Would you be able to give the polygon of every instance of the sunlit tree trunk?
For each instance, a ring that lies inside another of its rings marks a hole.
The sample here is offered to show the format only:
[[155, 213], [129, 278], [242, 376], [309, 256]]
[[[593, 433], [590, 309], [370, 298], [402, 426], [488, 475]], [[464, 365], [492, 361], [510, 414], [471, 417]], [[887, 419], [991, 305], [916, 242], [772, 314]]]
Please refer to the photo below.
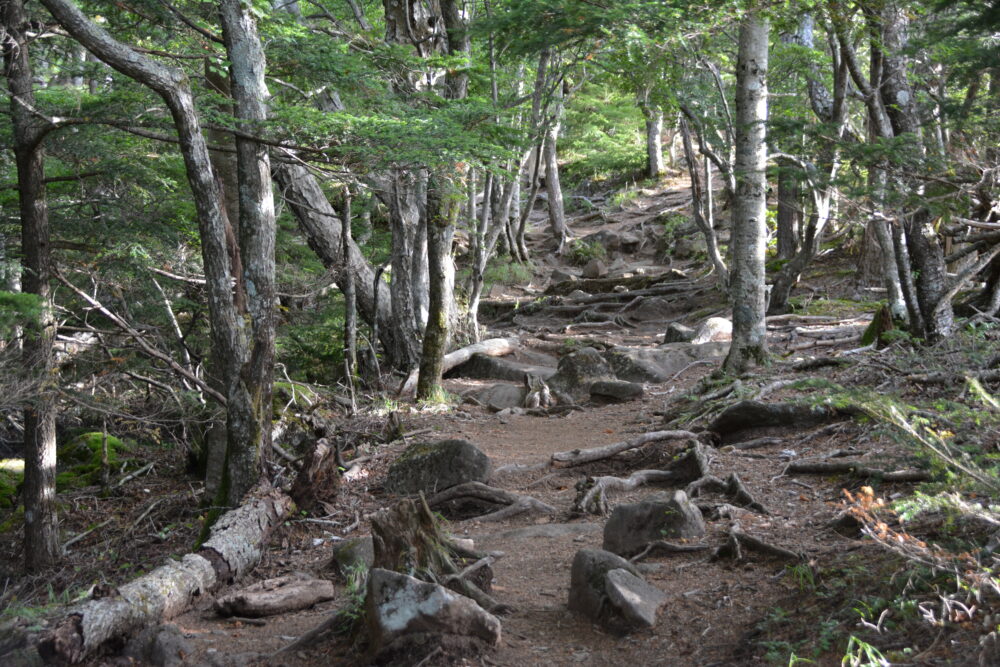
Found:
[[53, 389], [55, 324], [50, 283], [52, 264], [47, 202], [44, 181], [44, 154], [41, 143], [46, 130], [31, 111], [34, 107], [33, 80], [29, 58], [28, 19], [21, 0], [10, 0], [0, 5], [2, 20], [0, 28], [7, 33], [3, 43], [5, 73], [10, 93], [11, 115], [15, 158], [17, 167], [23, 272], [22, 291], [37, 296], [41, 309], [38, 319], [25, 327], [21, 360], [29, 380], [37, 389], [24, 411], [24, 484], [22, 489], [25, 529], [24, 551], [26, 568], [30, 571], [40, 569], [55, 562], [60, 554], [55, 485], [56, 450], [56, 405]]
[[665, 172], [665, 166], [662, 145], [663, 125], [664, 115], [661, 107], [643, 104], [642, 109], [645, 120], [646, 152], [647, 157], [646, 164], [646, 175], [650, 178], [657, 178]]
[[766, 236], [765, 216], [767, 187], [766, 176], [767, 147], [766, 142], [768, 45], [769, 22], [758, 10], [747, 13], [740, 25], [737, 67], [735, 134], [735, 169], [736, 185], [732, 239], [733, 267], [731, 279], [731, 294], [733, 302], [733, 335], [730, 351], [724, 363], [725, 372], [740, 373], [753, 363], [764, 363], [766, 359], [765, 298], [764, 268]]
[[551, 232], [557, 243], [556, 250], [557, 254], [561, 252], [569, 236], [569, 231], [566, 224], [564, 202], [559, 173], [558, 154], [558, 138], [561, 127], [561, 119], [563, 111], [563, 90], [561, 85], [557, 85], [553, 94], [554, 98], [550, 111], [550, 119], [546, 130], [543, 154], [545, 165], [545, 180], [548, 199], [548, 212]]

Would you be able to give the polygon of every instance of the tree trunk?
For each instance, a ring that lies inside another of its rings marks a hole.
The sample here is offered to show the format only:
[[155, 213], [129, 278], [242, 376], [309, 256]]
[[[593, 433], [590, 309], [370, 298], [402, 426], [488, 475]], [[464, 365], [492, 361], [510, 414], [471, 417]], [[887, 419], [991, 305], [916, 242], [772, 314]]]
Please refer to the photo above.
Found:
[[[69, 34], [110, 66], [153, 90], [162, 97], [170, 111], [178, 134], [180, 147], [198, 218], [210, 318], [213, 353], [219, 361], [227, 394], [227, 426], [248, 424], [258, 438], [264, 436], [253, 417], [261, 406], [253, 406], [250, 392], [241, 386], [240, 375], [249, 356], [245, 327], [234, 303], [232, 287], [233, 280], [227, 251], [225, 218], [220, 195], [211, 165], [210, 157], [187, 77], [181, 70], [167, 67], [118, 42], [88, 19], [77, 7], [67, 0], [42, 0], [44, 4]], [[249, 478], [257, 479], [260, 471], [255, 465], [253, 470], [231, 482], [242, 487]], [[259, 449], [260, 441], [240, 443], [242, 447]], [[243, 260], [257, 262], [257, 258]], [[228, 491], [225, 497], [234, 497]]]
[[50, 282], [53, 269], [49, 233], [49, 223], [44, 174], [44, 154], [41, 143], [47, 130], [34, 116], [33, 77], [29, 58], [28, 19], [21, 0], [10, 0], [1, 7], [3, 28], [10, 43], [4, 45], [4, 67], [11, 98], [11, 116], [18, 183], [24, 292], [38, 296], [40, 308], [38, 319], [26, 325], [22, 351], [22, 363], [30, 384], [38, 388], [24, 412], [24, 484], [22, 490], [25, 526], [24, 554], [26, 569], [35, 572], [57, 561], [60, 553], [55, 482], [56, 454], [56, 412], [53, 344], [55, 339], [55, 322]]
[[422, 224], [420, 197], [422, 190], [417, 182], [426, 178], [426, 174], [409, 171], [396, 170], [391, 175], [389, 215], [392, 235], [391, 244], [391, 270], [389, 290], [393, 317], [393, 325], [398, 335], [397, 342], [400, 346], [397, 350], [400, 359], [409, 367], [418, 365], [420, 356], [420, 336], [416, 316], [412, 271], [415, 251], [414, 246], [417, 227]]
[[743, 373], [751, 363], [766, 362], [765, 287], [766, 195], [767, 191], [766, 172], [767, 148], [766, 141], [768, 42], [769, 24], [767, 18], [757, 10], [751, 10], [740, 24], [736, 98], [735, 157], [736, 194], [734, 203], [732, 295], [733, 305], [733, 335], [730, 350], [723, 366], [727, 373]]
[[[711, 182], [707, 186], [707, 196], [703, 201], [701, 178], [698, 161], [693, 149], [690, 130], [687, 121], [682, 117], [680, 121], [680, 131], [691, 184], [693, 218], [705, 238], [708, 255], [718, 275], [719, 286], [724, 291], [728, 289], [730, 278], [729, 271], [719, 250], [717, 237], [710, 218], [705, 216], [705, 210], [711, 207]], [[706, 176], [711, 174], [706, 168]]]
[[[345, 299], [344, 338], [343, 347], [345, 369], [345, 380], [352, 388], [357, 367], [357, 349], [356, 294], [355, 277], [352, 271], [346, 269], [337, 279]], [[352, 197], [349, 185], [344, 191], [342, 219], [341, 249], [342, 267], [349, 267], [350, 254], [352, 243]]]
[[557, 147], [563, 109], [563, 93], [561, 85], [557, 85], [549, 124], [545, 133], [544, 156], [546, 173], [545, 180], [548, 199], [548, 210], [551, 232], [557, 243], [555, 254], [561, 253], [569, 235], [568, 229], [566, 225], [563, 195], [559, 176], [558, 153]]
[[343, 259], [342, 240], [343, 225], [340, 217], [334, 210], [314, 175], [306, 167], [296, 164], [283, 164], [274, 170], [274, 177], [309, 244], [327, 269], [339, 276], [348, 271], [354, 275], [357, 289], [357, 302], [361, 317], [371, 326], [378, 322], [379, 340], [385, 349], [391, 364], [398, 368], [405, 368], [408, 363], [397, 355], [401, 345], [398, 341], [399, 335], [394, 327], [390, 301], [382, 296], [376, 309], [374, 290], [375, 272], [355, 242], [348, 241], [348, 258], [346, 266]]
[[777, 206], [777, 258], [788, 260], [795, 256], [798, 250], [799, 234], [799, 224], [801, 219], [799, 183], [793, 170], [787, 167], [781, 167], [778, 173]]
[[[249, 345], [238, 376], [229, 378], [227, 428], [227, 505], [234, 507], [265, 474], [264, 463], [271, 449], [272, 388], [275, 351], [275, 247], [276, 229], [269, 153], [264, 143], [237, 136], [236, 141], [240, 220], [239, 236], [250, 323]], [[239, 127], [247, 134], [256, 133], [267, 117], [266, 102], [269, 96], [265, 81], [265, 58], [254, 18], [239, 0], [219, 0], [223, 34], [229, 59], [233, 93]]]
[[646, 145], [647, 162], [646, 167], [647, 176], [653, 179], [657, 178], [665, 172], [662, 144], [663, 124], [664, 116], [662, 108], [644, 105], [642, 110], [645, 117]]
[[443, 359], [447, 351], [450, 340], [449, 309], [453, 300], [454, 268], [451, 258], [452, 239], [460, 210], [460, 200], [455, 183], [450, 175], [437, 175], [432, 177], [428, 192], [427, 243], [429, 264], [430, 286], [429, 316], [423, 339], [416, 398], [420, 400], [431, 400], [437, 398], [441, 391], [441, 381], [443, 370]]

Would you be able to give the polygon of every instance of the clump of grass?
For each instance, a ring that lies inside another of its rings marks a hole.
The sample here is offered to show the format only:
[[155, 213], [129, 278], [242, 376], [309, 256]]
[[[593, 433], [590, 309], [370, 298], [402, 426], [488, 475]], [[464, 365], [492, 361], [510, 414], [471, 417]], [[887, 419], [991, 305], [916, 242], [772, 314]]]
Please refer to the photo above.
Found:
[[570, 262], [575, 265], [584, 265], [594, 259], [604, 260], [607, 255], [606, 249], [600, 243], [594, 242], [589, 242], [582, 239], [575, 239], [570, 242], [567, 257]]

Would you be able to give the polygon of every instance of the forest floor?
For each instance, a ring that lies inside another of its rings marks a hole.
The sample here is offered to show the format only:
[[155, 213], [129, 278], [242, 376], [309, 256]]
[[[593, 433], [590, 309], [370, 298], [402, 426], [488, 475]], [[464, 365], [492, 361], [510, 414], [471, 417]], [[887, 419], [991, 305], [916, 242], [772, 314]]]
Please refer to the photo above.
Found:
[[[850, 502], [844, 491], [892, 500], [912, 495], [914, 483], [878, 483], [844, 474], [798, 475], [786, 471], [790, 462], [851, 460], [886, 471], [927, 465], [887, 426], [849, 419], [832, 425], [745, 429], [712, 450], [711, 472], [720, 479], [735, 472], [767, 513], [743, 509], [709, 521], [703, 543], [712, 549], [724, 545], [735, 520], [744, 532], [804, 557], [793, 563], [748, 550], [740, 560], [710, 558], [712, 551], [649, 557], [640, 563], [644, 577], [669, 597], [656, 627], [621, 638], [567, 611], [570, 564], [579, 548], [601, 548], [605, 517], [572, 512], [577, 482], [590, 475], [628, 476], [631, 471], [665, 467], [681, 449], [681, 441], [654, 444], [585, 466], [514, 471], [493, 476], [493, 486], [532, 496], [556, 508], [555, 514], [526, 513], [503, 521], [454, 520], [449, 527], [457, 535], [474, 539], [477, 550], [504, 552], [494, 566], [493, 595], [515, 610], [502, 618], [503, 638], [499, 648], [464, 665], [688, 665], [815, 664], [880, 664], [865, 647], [875, 649], [895, 664], [982, 664], [978, 644], [983, 622], [941, 612], [939, 581], [916, 572], [904, 559], [853, 529], [837, 530], [835, 522]], [[683, 398], [706, 392], [717, 361], [689, 365], [664, 384], [646, 384], [644, 397], [634, 401], [583, 404], [583, 409], [549, 416], [491, 412], [476, 403], [397, 407], [406, 432], [422, 431], [419, 442], [462, 437], [488, 454], [495, 467], [546, 462], [556, 452], [607, 445], [663, 428], [702, 428], [727, 402], [699, 417], [694, 414], [705, 405]], [[809, 327], [859, 327], [872, 319], [872, 297], [856, 284], [858, 258], [837, 249], [804, 276], [797, 303], [820, 320], [788, 320], [771, 325], [768, 343], [776, 361], [746, 378], [732, 397], [822, 402], [831, 386], [878, 393], [901, 388], [900, 375], [918, 370], [915, 359], [897, 351], [849, 355], [851, 363], [804, 368], [797, 362], [837, 356], [862, 346], [856, 339], [810, 337]], [[697, 326], [705, 317], [728, 314], [711, 276], [700, 278], [702, 287], [624, 311], [627, 321], [579, 322], [548, 309], [524, 309], [545, 287], [553, 270], [580, 272], [549, 252], [543, 209], [536, 213], [531, 237], [537, 273], [529, 285], [494, 288], [483, 314], [490, 336], [518, 336], [532, 364], [588, 344], [653, 348], [661, 344], [668, 320]], [[366, 663], [344, 639], [330, 639], [290, 653], [271, 655], [328, 618], [351, 595], [340, 581], [339, 598], [304, 611], [264, 619], [261, 626], [215, 617], [209, 599], [174, 621], [194, 647], [184, 664], [301, 666]], [[298, 571], [327, 577], [332, 544], [369, 534], [368, 516], [394, 500], [381, 486], [388, 467], [409, 441], [380, 446], [362, 476], [344, 484], [340, 498], [320, 523], [297, 518], [277, 529], [259, 567], [237, 586]], [[576, 238], [599, 232], [639, 237], [639, 249], [605, 258], [613, 276], [659, 275], [671, 268], [696, 276], [703, 270], [695, 259], [667, 264], [659, 241], [671, 212], [685, 213], [687, 181], [668, 179], [602, 216], [578, 215], [569, 222]], [[183, 553], [194, 524], [190, 508], [198, 493], [196, 485], [157, 473], [119, 496], [122, 516], [137, 516], [155, 498], [166, 497], [132, 532], [147, 547], [130, 555], [129, 566], [154, 566], [168, 553]], [[98, 533], [73, 547], [77, 571], [94, 572], [99, 550], [108, 546]], [[373, 431], [384, 418], [385, 410], [341, 421], [342, 430]], [[497, 382], [481, 378], [450, 378], [445, 387], [456, 396]], [[634, 502], [671, 486], [656, 485], [611, 495], [611, 504]], [[83, 497], [75, 503], [82, 510], [109, 512], [109, 505]], [[682, 411], [684, 405], [692, 418], [681, 426], [664, 424]], [[762, 437], [772, 438], [759, 448], [741, 449], [737, 445]], [[16, 546], [5, 539], [0, 544], [7, 557], [17, 558]], [[148, 525], [160, 526], [161, 540], [147, 540]], [[931, 520], [920, 527], [927, 534], [946, 530]], [[926, 387], [899, 389], [915, 401]], [[112, 656], [93, 664], [126, 664]], [[996, 441], [995, 429], [983, 436]]]

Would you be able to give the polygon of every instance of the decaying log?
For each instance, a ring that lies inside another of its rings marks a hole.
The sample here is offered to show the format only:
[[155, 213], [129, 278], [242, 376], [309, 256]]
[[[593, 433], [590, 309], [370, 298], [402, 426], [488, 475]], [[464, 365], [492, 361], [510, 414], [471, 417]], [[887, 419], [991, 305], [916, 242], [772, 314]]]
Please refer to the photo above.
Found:
[[743, 560], [743, 549], [756, 551], [765, 555], [784, 560], [799, 561], [804, 559], [803, 555], [784, 548], [772, 545], [743, 532], [738, 522], [731, 527], [727, 543], [717, 549], [710, 560], [718, 560], [724, 558], [730, 558], [737, 561]]
[[256, 566], [270, 531], [284, 520], [293, 507], [292, 499], [278, 491], [270, 490], [256, 494], [243, 505], [223, 515], [212, 528], [210, 537], [197, 552], [189, 554], [179, 561], [172, 561], [119, 588], [118, 595], [85, 601], [71, 607], [63, 620], [42, 637], [37, 649], [46, 662], [78, 663], [93, 653], [107, 641], [123, 637], [139, 629], [179, 615], [189, 607], [195, 597], [204, 595], [229, 582]]
[[783, 474], [844, 474], [861, 479], [876, 479], [886, 482], [922, 482], [932, 479], [930, 472], [925, 470], [909, 469], [894, 471], [888, 471], [868, 467], [856, 462], [793, 462], [786, 467]]
[[469, 499], [481, 501], [504, 506], [503, 508], [475, 518], [479, 521], [491, 521], [502, 520], [522, 513], [533, 512], [551, 514], [556, 512], [555, 508], [530, 496], [522, 495], [489, 486], [480, 482], [466, 482], [440, 492], [428, 499], [427, 503], [429, 507], [439, 507], [445, 503], [456, 500]]
[[228, 594], [217, 599], [213, 605], [215, 612], [222, 616], [238, 616], [253, 619], [281, 614], [311, 607], [315, 604], [336, 598], [335, 585], [326, 579], [312, 579], [293, 576], [285, 576], [259, 582], [239, 591]]
[[667, 430], [647, 433], [633, 439], [604, 446], [583, 450], [577, 449], [553, 454], [551, 458], [553, 466], [573, 467], [608, 458], [623, 452], [641, 447], [649, 443], [670, 440], [681, 440], [686, 439], [697, 440], [697, 435], [690, 431], [682, 430]]
[[581, 513], [587, 513], [605, 515], [609, 513], [608, 493], [614, 491], [627, 492], [646, 484], [676, 480], [678, 476], [674, 471], [654, 470], [641, 470], [632, 473], [628, 478], [621, 478], [610, 476], [588, 477], [577, 484], [577, 497], [573, 506], [574, 511]]
[[[447, 354], [443, 359], [442, 374], [470, 360], [474, 354], [483, 354], [489, 356], [504, 356], [512, 353], [518, 348], [520, 343], [518, 338], [494, 338], [473, 344]], [[405, 397], [413, 394], [416, 388], [420, 373], [416, 369], [408, 377], [399, 390], [398, 394]]]
[[[488, 592], [491, 586], [493, 573], [488, 561], [480, 562], [486, 557], [461, 546], [445, 533], [426, 500], [422, 497], [416, 499], [406, 499], [389, 508], [382, 509], [371, 518], [374, 555], [373, 568], [389, 569], [445, 586], [476, 601], [484, 609], [495, 614], [509, 613], [512, 608], [495, 600]], [[473, 560], [472, 567], [464, 567], [464, 560]]]

